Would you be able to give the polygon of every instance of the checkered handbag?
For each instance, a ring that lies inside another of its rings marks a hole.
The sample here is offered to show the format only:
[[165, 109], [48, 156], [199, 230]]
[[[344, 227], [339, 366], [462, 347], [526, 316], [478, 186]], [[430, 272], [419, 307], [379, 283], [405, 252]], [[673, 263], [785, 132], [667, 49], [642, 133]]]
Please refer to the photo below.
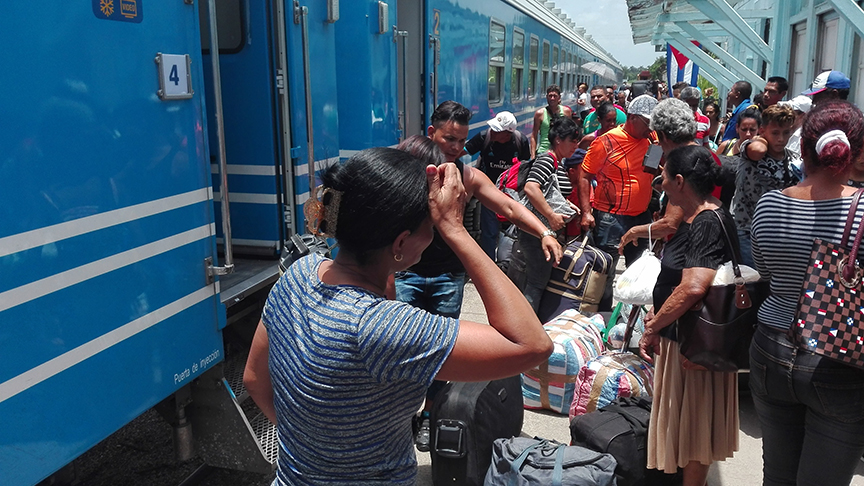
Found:
[[815, 239], [799, 302], [799, 311], [791, 331], [794, 340], [803, 349], [864, 370], [864, 299], [862, 295], [861, 282], [864, 274], [857, 259], [857, 254], [864, 232], [859, 221], [854, 242], [850, 249], [848, 244], [858, 205], [864, 189], [859, 189], [854, 195], [840, 244]]

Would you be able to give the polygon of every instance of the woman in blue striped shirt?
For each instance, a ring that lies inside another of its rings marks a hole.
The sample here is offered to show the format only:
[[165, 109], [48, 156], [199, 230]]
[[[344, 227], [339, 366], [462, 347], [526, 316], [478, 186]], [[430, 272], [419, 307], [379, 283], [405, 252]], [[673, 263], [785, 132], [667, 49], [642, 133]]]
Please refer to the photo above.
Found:
[[[757, 330], [750, 352], [750, 385], [763, 436], [763, 485], [848, 485], [864, 450], [864, 372], [801, 349], [789, 340], [787, 333], [799, 309], [799, 301], [815, 238], [839, 244], [855, 188], [846, 185], [850, 164], [861, 157], [864, 144], [864, 119], [860, 110], [847, 102], [833, 102], [819, 105], [806, 116], [801, 135], [802, 153], [806, 178], [796, 186], [766, 193], [757, 204], [751, 230], [754, 260], [760, 275], [771, 280], [771, 294], [759, 309]], [[856, 219], [860, 221], [864, 211], [860, 205]]]
[[[432, 380], [479, 381], [512, 376], [537, 365], [551, 354], [552, 344], [526, 300], [469, 235], [462, 222], [466, 194], [455, 164], [427, 165], [401, 150], [378, 148], [361, 151], [344, 164], [331, 167], [322, 175], [323, 193], [310, 204], [312, 227], [318, 233], [336, 238], [341, 248], [333, 261], [312, 254], [295, 262], [271, 291], [251, 349], [244, 380], [251, 396], [270, 420], [277, 424], [279, 440], [277, 485], [334, 484], [415, 484], [416, 468], [411, 422]], [[462, 261], [486, 307], [490, 326], [435, 315], [384, 296], [392, 275], [415, 264], [432, 239], [433, 225]]]

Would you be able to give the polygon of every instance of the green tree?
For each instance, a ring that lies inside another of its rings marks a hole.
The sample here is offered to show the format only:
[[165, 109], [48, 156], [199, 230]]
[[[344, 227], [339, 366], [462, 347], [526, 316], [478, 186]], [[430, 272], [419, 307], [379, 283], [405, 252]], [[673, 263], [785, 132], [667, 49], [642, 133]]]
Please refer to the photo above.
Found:
[[653, 79], [661, 80], [665, 80], [666, 76], [665, 76], [667, 64], [666, 56], [664, 55], [656, 58], [655, 60], [648, 69], [651, 73]]

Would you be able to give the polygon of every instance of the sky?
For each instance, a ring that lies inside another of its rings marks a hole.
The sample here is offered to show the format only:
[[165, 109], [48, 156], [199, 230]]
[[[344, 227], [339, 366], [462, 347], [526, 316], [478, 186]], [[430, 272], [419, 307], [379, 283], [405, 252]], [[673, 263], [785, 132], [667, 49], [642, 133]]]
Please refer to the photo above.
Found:
[[626, 0], [553, 0], [556, 8], [560, 8], [565, 13], [597, 41], [606, 51], [610, 53], [624, 66], [650, 66], [657, 57], [665, 54], [654, 52], [654, 46], [649, 43], [633, 45]]

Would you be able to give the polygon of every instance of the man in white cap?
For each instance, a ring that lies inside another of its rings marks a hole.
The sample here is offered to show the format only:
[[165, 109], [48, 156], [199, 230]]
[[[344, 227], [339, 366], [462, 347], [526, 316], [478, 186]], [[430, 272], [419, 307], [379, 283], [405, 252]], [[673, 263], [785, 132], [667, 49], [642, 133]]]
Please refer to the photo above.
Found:
[[[530, 143], [527, 137], [517, 130], [517, 120], [511, 112], [503, 111], [487, 122], [489, 128], [478, 133], [466, 143], [465, 150], [469, 155], [479, 154], [476, 167], [485, 174], [493, 182], [497, 181], [501, 174], [511, 166], [515, 156], [520, 160], [530, 160]], [[483, 205], [481, 212], [481, 232], [480, 245], [491, 259], [495, 260], [500, 224], [495, 212]]]
[[847, 100], [851, 84], [849, 78], [840, 71], [826, 71], [818, 75], [811, 85], [811, 88], [801, 94], [812, 97], [812, 104], [817, 105], [818, 103], [833, 99]]
[[[597, 137], [591, 145], [577, 173], [579, 177], [579, 195], [583, 232], [593, 230], [594, 244], [614, 257], [604, 296], [600, 303], [600, 311], [611, 311], [612, 297], [612, 282], [619, 255], [618, 248], [621, 238], [631, 227], [651, 223], [651, 217], [647, 209], [653, 193], [652, 181], [656, 172], [643, 166], [650, 146], [656, 142], [656, 137], [650, 129], [651, 113], [658, 101], [650, 95], [641, 95], [631, 101], [625, 123]], [[629, 266], [647, 247], [647, 240], [641, 239], [638, 245], [627, 245], [624, 251], [625, 261]], [[593, 203], [590, 197], [592, 183], [595, 179], [597, 184], [594, 190]]]
[[798, 177], [803, 180], [803, 171], [801, 153], [801, 126], [803, 125], [804, 115], [810, 111], [812, 104], [811, 100], [808, 96], [800, 95], [791, 100], [778, 102], [777, 104], [791, 107], [796, 114], [796, 118], [793, 127], [794, 131], [786, 145], [786, 150], [789, 154], [791, 166]]

